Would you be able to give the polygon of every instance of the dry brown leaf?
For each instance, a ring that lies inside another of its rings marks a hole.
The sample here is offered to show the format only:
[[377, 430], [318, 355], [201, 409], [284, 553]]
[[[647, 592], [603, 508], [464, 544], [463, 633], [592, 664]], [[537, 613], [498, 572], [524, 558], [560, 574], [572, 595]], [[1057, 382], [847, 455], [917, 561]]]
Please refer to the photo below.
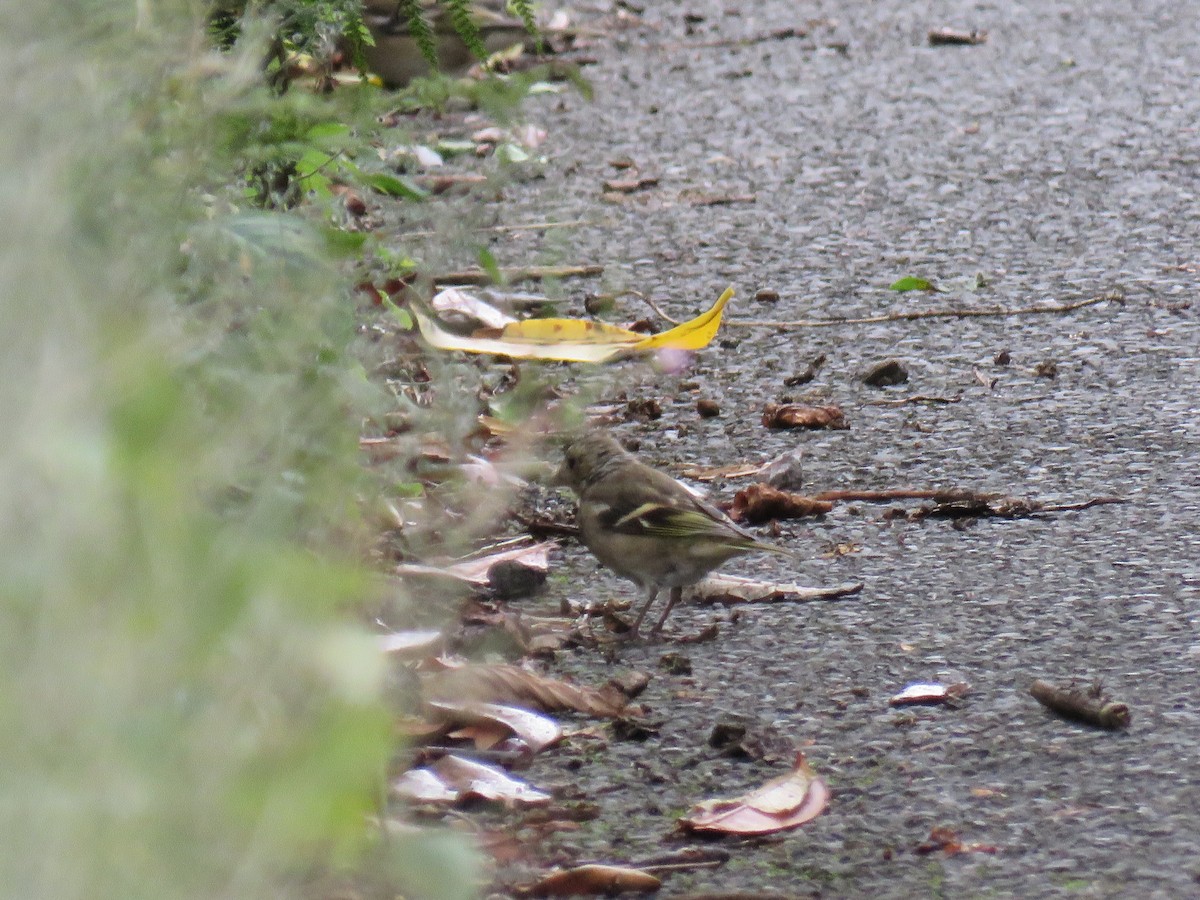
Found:
[[738, 491], [735, 495], [729, 514], [735, 521], [744, 521], [757, 524], [775, 519], [823, 515], [832, 511], [834, 504], [828, 501], [817, 500], [795, 493], [780, 490], [762, 482], [758, 482]]
[[606, 865], [590, 864], [551, 873], [521, 892], [526, 896], [543, 897], [594, 895], [612, 896], [623, 893], [640, 893], [656, 891], [661, 887], [661, 881], [658, 877], [638, 869]]
[[964, 844], [955, 831], [949, 827], [938, 826], [931, 829], [929, 839], [916, 847], [913, 851], [920, 855], [926, 855], [940, 851], [952, 856], [970, 852], [980, 852], [994, 854], [999, 853], [999, 848], [994, 845], [979, 843]]
[[502, 701], [530, 703], [545, 711], [572, 710], [598, 716], [615, 717], [621, 715], [627, 698], [617, 692], [604, 692], [545, 677], [516, 666], [506, 665], [468, 665], [443, 671], [428, 677], [426, 684], [427, 697], [460, 701], [466, 699], [485, 702], [498, 702]]
[[796, 403], [784, 404], [769, 403], [764, 408], [762, 420], [764, 426], [775, 429], [794, 428], [847, 430], [849, 426], [841, 409], [835, 405], [821, 406], [814, 406]]
[[789, 773], [772, 780], [748, 794], [732, 800], [707, 800], [696, 805], [680, 822], [681, 827], [694, 831], [730, 834], [766, 834], [797, 827], [817, 817], [826, 808], [829, 798], [828, 788], [807, 763], [803, 754], [797, 754], [794, 769]]

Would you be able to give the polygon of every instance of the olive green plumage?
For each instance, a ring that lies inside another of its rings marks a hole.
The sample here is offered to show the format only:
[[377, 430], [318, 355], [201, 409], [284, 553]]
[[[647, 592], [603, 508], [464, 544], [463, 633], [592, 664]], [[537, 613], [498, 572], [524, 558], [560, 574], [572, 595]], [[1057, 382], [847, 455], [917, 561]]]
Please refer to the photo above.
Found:
[[652, 632], [657, 633], [681, 596], [683, 587], [694, 583], [732, 557], [749, 552], [790, 552], [763, 542], [731, 521], [723, 512], [698, 497], [673, 478], [638, 461], [607, 434], [588, 431], [567, 441], [557, 480], [573, 489], [579, 499], [577, 519], [581, 540], [604, 565], [648, 591], [648, 598], [632, 626], [634, 635], [661, 588], [671, 588], [670, 600]]

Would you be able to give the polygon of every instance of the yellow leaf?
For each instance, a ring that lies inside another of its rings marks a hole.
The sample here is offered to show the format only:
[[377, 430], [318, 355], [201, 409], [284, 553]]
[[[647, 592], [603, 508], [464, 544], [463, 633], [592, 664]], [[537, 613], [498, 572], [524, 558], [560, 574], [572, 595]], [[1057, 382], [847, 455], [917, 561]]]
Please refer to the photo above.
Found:
[[668, 348], [694, 350], [705, 347], [717, 333], [723, 311], [734, 291], [729, 286], [709, 311], [662, 334], [647, 337], [629, 330], [587, 320], [555, 318], [528, 320], [510, 324], [501, 330], [483, 330], [470, 335], [460, 335], [443, 329], [414, 304], [411, 309], [425, 340], [435, 348], [509, 356], [513, 358], [602, 363], [624, 356]]
[[559, 318], [538, 318], [511, 323], [505, 326], [499, 337], [503, 340], [544, 345], [582, 344], [631, 345], [641, 342], [645, 335], [625, 329], [603, 323], [586, 320]]
[[733, 286], [728, 286], [711, 309], [699, 316], [662, 333], [642, 339], [632, 350], [639, 351], [666, 348], [693, 350], [702, 348], [712, 341], [720, 326], [723, 310], [734, 294]]

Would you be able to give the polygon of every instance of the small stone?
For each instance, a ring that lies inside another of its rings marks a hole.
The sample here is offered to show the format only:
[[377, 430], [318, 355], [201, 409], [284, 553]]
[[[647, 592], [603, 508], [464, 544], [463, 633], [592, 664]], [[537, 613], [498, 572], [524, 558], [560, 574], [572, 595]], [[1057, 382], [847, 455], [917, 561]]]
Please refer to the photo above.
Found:
[[611, 313], [614, 309], [616, 305], [615, 297], [610, 294], [589, 294], [585, 299], [584, 304], [584, 308], [587, 313], [594, 316]]
[[875, 387], [886, 387], [901, 384], [908, 380], [908, 371], [898, 360], [889, 359], [873, 367], [863, 378], [865, 384]]
[[644, 421], [656, 420], [662, 417], [663, 413], [661, 403], [655, 398], [631, 399], [627, 405], [627, 417]]
[[1011, 361], [1011, 355], [1009, 350], [1004, 349], [995, 354], [993, 361], [996, 366], [1008, 366]]
[[543, 570], [534, 568], [515, 560], [506, 560], [493, 564], [488, 571], [488, 580], [490, 589], [499, 599], [506, 600], [518, 599], [531, 596], [537, 592], [546, 581], [547, 573]]
[[770, 303], [778, 302], [780, 298], [778, 291], [768, 288], [758, 289], [754, 297], [755, 301]]
[[1035, 376], [1049, 379], [1053, 379], [1057, 377], [1058, 371], [1057, 363], [1052, 360], [1046, 360], [1036, 365], [1034, 369]]
[[696, 403], [696, 408], [698, 415], [702, 418], [712, 418], [720, 415], [720, 406], [716, 401], [708, 398], [701, 398]]

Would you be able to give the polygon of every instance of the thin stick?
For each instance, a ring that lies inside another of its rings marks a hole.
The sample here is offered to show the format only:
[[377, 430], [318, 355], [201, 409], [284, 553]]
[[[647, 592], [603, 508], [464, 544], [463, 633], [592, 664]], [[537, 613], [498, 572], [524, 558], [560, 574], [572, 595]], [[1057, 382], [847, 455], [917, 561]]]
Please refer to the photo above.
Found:
[[[536, 231], [558, 228], [571, 228], [594, 224], [591, 220], [578, 219], [560, 222], [541, 222], [510, 225], [485, 226], [469, 229], [473, 233], [490, 232], [500, 233], [505, 232]], [[422, 230], [418, 231], [403, 232], [397, 236], [401, 238], [440, 236], [443, 232], [436, 230]]]
[[[580, 265], [576, 266], [540, 266], [500, 269], [500, 275], [503, 282], [509, 284], [525, 281], [539, 281], [550, 278], [563, 278], [592, 276], [602, 274], [605, 268], [600, 265]], [[478, 269], [437, 274], [432, 277], [434, 286], [457, 285], [487, 286], [493, 283], [493, 278], [488, 272]]]
[[897, 407], [910, 404], [925, 403], [940, 405], [959, 403], [962, 399], [962, 394], [951, 397], [946, 397], [923, 395], [914, 395], [909, 397], [892, 400], [885, 400], [869, 401], [864, 405], [882, 407]]
[[773, 327], [778, 328], [801, 327], [823, 327], [852, 324], [874, 324], [898, 321], [907, 321], [936, 318], [1007, 317], [1025, 315], [1065, 313], [1108, 301], [1120, 301], [1124, 296], [1115, 291], [1091, 298], [1064, 304], [1010, 308], [1006, 307], [955, 310], [949, 309], [922, 310], [865, 317], [842, 317], [787, 321], [759, 320], [727, 320], [726, 325], [733, 327]]
[[[1118, 290], [1097, 296], [1065, 304], [1011, 308], [1003, 307], [958, 310], [944, 309], [923, 310], [864, 317], [840, 317], [786, 321], [727, 319], [724, 324], [730, 327], [812, 328], [844, 325], [872, 324], [938, 318], [1010, 317], [1023, 315], [1065, 313], [1101, 303], [1108, 300], [1119, 302], [1124, 298]], [[634, 290], [628, 290], [623, 293], [640, 297], [657, 315], [670, 324], [677, 325], [682, 321], [672, 317], [659, 307], [651, 297]]]
[[1128, 705], [1103, 697], [1099, 683], [1086, 690], [1078, 687], [1060, 688], [1036, 678], [1029, 687], [1030, 694], [1040, 703], [1059, 714], [1107, 729], [1119, 729], [1129, 726], [1131, 715]]

